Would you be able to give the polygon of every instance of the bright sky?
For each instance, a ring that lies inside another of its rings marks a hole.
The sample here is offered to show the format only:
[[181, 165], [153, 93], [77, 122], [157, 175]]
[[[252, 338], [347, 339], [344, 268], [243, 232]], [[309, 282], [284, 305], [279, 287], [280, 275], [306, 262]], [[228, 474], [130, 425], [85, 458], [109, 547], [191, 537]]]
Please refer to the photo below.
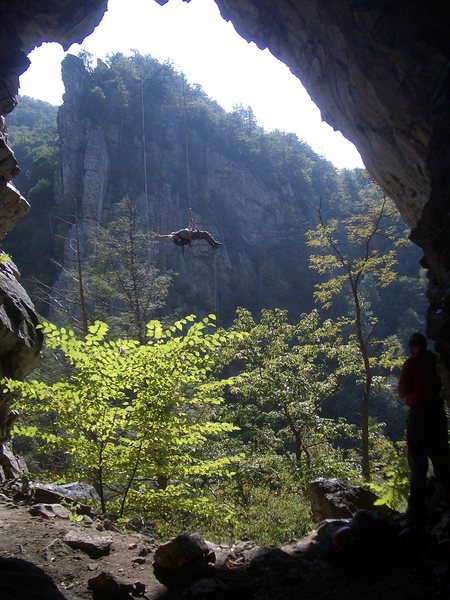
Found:
[[[277, 129], [295, 133], [318, 153], [324, 156], [338, 168], [364, 167], [355, 147], [340, 134], [321, 121], [320, 112], [311, 100], [299, 80], [292, 75], [287, 67], [266, 50], [260, 51], [254, 43], [248, 43], [237, 34], [232, 25], [222, 19], [214, 0], [192, 0], [188, 3], [181, 0], [170, 0], [164, 7], [151, 0], [109, 0], [109, 8], [100, 25], [81, 45], [73, 44], [68, 52], [76, 54], [82, 49], [89, 51], [96, 58], [105, 58], [107, 54], [118, 51], [128, 55], [133, 49], [162, 61], [169, 58], [177, 69], [183, 72], [191, 83], [199, 83], [207, 94], [227, 110], [238, 104], [251, 107], [259, 124], [268, 130]], [[60, 75], [60, 65], [65, 53], [58, 44], [44, 44], [29, 55], [31, 66], [20, 78], [20, 93], [55, 104], [61, 104], [64, 90]]]

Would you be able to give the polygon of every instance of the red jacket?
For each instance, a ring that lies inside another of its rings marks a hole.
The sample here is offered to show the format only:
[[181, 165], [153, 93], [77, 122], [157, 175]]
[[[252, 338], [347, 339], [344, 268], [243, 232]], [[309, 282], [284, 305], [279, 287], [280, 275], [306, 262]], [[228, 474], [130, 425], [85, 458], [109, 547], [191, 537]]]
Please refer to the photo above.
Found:
[[407, 386], [408, 392], [405, 398], [406, 403], [409, 407], [424, 406], [435, 406], [442, 403], [440, 396], [441, 382], [436, 367], [436, 356], [432, 351], [425, 350], [407, 359], [403, 365], [399, 381], [399, 385]]

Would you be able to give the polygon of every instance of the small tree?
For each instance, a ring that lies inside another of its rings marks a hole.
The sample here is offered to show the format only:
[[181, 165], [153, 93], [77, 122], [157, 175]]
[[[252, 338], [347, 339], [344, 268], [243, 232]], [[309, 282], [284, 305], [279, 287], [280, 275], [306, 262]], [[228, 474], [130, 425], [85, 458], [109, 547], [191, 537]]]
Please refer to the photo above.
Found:
[[325, 220], [321, 210], [318, 211], [319, 225], [313, 230], [307, 232], [308, 244], [322, 253], [310, 255], [310, 267], [323, 275], [329, 275], [328, 279], [316, 286], [315, 296], [324, 308], [329, 308], [337, 295], [344, 293], [348, 300], [350, 311], [351, 336], [360, 359], [359, 365], [363, 375], [359, 380], [362, 388], [362, 468], [363, 476], [366, 480], [370, 480], [369, 443], [369, 405], [375, 379], [375, 364], [391, 368], [397, 364], [396, 359], [398, 344], [394, 338], [388, 339], [383, 343], [375, 339], [375, 334], [378, 320], [372, 313], [366, 288], [370, 282], [385, 288], [396, 279], [396, 252], [393, 246], [405, 242], [404, 237], [398, 232], [398, 215], [391, 201], [383, 195], [374, 194], [365, 198], [366, 210], [341, 221], [335, 219]]
[[82, 228], [80, 216], [80, 205], [74, 196], [73, 201], [74, 213], [66, 219], [59, 217], [57, 219], [59, 227], [65, 230], [65, 234], [58, 234], [54, 237], [64, 243], [64, 264], [52, 260], [62, 275], [59, 282], [49, 285], [34, 277], [33, 282], [40, 294], [39, 300], [50, 308], [50, 315], [56, 317], [58, 314], [58, 320], [80, 329], [86, 337], [88, 330], [88, 326], [93, 320], [90, 315], [86, 273], [86, 261], [84, 256]]
[[163, 308], [173, 276], [172, 272], [162, 273], [156, 265], [157, 257], [157, 244], [152, 239], [152, 234], [143, 230], [138, 209], [129, 197], [125, 197], [114, 206], [111, 222], [105, 226], [98, 226], [94, 234], [86, 235], [80, 216], [80, 208], [74, 198], [75, 214], [66, 220], [60, 219], [69, 232], [63, 237], [65, 248], [65, 265], [57, 264], [63, 275], [60, 284], [51, 286], [36, 282], [43, 296], [41, 300], [50, 306], [53, 314], [58, 313], [58, 321], [79, 328], [86, 336], [88, 327], [96, 320], [107, 320], [113, 332], [128, 337], [135, 337], [143, 344], [146, 336], [146, 325]]
[[[343, 420], [339, 423], [321, 416], [321, 405], [324, 400], [334, 395], [339, 389], [341, 376], [345, 375], [353, 361], [348, 347], [342, 342], [338, 325], [330, 320], [321, 323], [317, 311], [302, 315], [298, 323], [290, 324], [287, 320], [287, 312], [279, 309], [262, 311], [260, 322], [256, 323], [248, 310], [239, 309], [232, 328], [247, 333], [244, 343], [238, 348], [233, 349], [234, 358], [242, 361], [247, 376], [231, 387], [235, 397], [233, 403], [235, 419], [241, 429], [241, 437], [248, 438], [254, 450], [263, 453], [268, 451], [284, 456], [296, 471], [301, 474], [304, 481], [308, 481], [310, 476], [327, 475], [337, 466], [336, 458], [339, 454], [332, 443], [349, 430]], [[234, 345], [240, 343], [234, 339]]]
[[[206, 332], [212, 321], [212, 315], [196, 323], [191, 315], [165, 329], [158, 320], [148, 323], [148, 343], [122, 339], [111, 341], [106, 340], [107, 324], [98, 322], [91, 326], [85, 339], [78, 339], [73, 332], [47, 323], [43, 327], [48, 346], [64, 354], [71, 367], [71, 373], [52, 384], [41, 381], [20, 382], [4, 378], [3, 387], [18, 396], [17, 405], [28, 425], [17, 425], [15, 436], [31, 436], [39, 439], [48, 448], [58, 448], [71, 458], [60, 475], [65, 479], [82, 477], [94, 485], [100, 495], [102, 511], [113, 510], [120, 516], [131, 516], [141, 513], [152, 516], [183, 510], [205, 514], [212, 511], [212, 505], [200, 483], [212, 476], [223, 476], [230, 470], [232, 458], [220, 455], [204, 457], [202, 451], [213, 439], [236, 429], [231, 423], [218, 419], [216, 412], [222, 401], [222, 388], [234, 380], [214, 377], [217, 364], [217, 349], [234, 334]], [[45, 430], [38, 426], [40, 414], [53, 415], [52, 423]]]
[[91, 294], [94, 299], [96, 316], [108, 320], [113, 329], [129, 337], [136, 337], [143, 344], [146, 337], [146, 325], [164, 305], [172, 278], [172, 273], [161, 273], [156, 266], [157, 243], [151, 240], [151, 234], [142, 230], [138, 209], [127, 195], [115, 205], [110, 223], [106, 226], [98, 228], [94, 252], [86, 266], [87, 277]]

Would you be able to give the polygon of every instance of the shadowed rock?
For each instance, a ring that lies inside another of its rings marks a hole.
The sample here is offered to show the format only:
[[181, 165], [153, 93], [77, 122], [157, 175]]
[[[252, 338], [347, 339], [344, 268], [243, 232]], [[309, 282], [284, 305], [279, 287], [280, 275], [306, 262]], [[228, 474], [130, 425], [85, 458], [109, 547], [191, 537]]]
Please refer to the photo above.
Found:
[[145, 585], [140, 582], [131, 582], [119, 579], [112, 574], [107, 572], [101, 572], [100, 574], [88, 580], [88, 587], [93, 593], [93, 600], [128, 600], [134, 597], [139, 597], [144, 595], [145, 591]]
[[0, 596], [1, 600], [67, 600], [61, 593], [48, 575], [34, 565], [24, 560], [15, 558], [0, 558]]
[[156, 551], [154, 557], [154, 573], [157, 579], [169, 588], [187, 584], [188, 583], [208, 576], [210, 564], [215, 562], [215, 556], [201, 536], [197, 534], [192, 535], [186, 534], [181, 535], [160, 546]]
[[313, 515], [317, 523], [327, 519], [351, 518], [358, 509], [368, 509], [373, 508], [377, 496], [368, 490], [360, 486], [354, 486], [346, 484], [336, 479], [329, 479], [319, 478], [310, 483], [309, 493]]

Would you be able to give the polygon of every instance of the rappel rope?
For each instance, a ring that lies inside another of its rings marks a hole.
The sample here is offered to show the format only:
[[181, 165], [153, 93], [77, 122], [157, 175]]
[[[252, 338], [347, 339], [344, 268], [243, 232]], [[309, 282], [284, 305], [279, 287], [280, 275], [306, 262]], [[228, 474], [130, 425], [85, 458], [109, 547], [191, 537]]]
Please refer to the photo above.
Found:
[[186, 98], [185, 82], [183, 77], [182, 81], [183, 91], [183, 116], [184, 122], [185, 144], [186, 172], [187, 176], [188, 205], [189, 219], [193, 225], [193, 219], [191, 203], [191, 184], [189, 158], [189, 145], [188, 140], [187, 121]]
[[149, 213], [148, 190], [147, 168], [146, 151], [146, 146], [145, 123], [144, 94], [144, 81], [141, 75], [141, 104], [142, 126], [142, 137], [143, 159], [144, 185], [144, 207], [146, 224], [146, 230], [148, 234], [150, 230]]
[[[184, 131], [185, 137], [185, 147], [186, 169], [187, 181], [188, 203], [189, 221], [190, 227], [194, 227], [194, 222], [191, 201], [191, 179], [190, 168], [189, 145], [188, 137], [187, 118], [186, 91], [184, 77], [182, 80], [183, 110]], [[219, 308], [218, 301], [218, 275], [217, 256], [217, 252], [214, 250], [214, 288], [213, 292], [214, 298], [214, 312], [218, 320], [218, 312]], [[184, 247], [183, 245], [182, 250], [184, 255]]]
[[214, 312], [216, 316], [217, 322], [218, 322], [219, 318], [219, 314], [218, 293], [218, 273], [217, 258], [217, 254], [218, 254], [216, 250], [214, 250]]

